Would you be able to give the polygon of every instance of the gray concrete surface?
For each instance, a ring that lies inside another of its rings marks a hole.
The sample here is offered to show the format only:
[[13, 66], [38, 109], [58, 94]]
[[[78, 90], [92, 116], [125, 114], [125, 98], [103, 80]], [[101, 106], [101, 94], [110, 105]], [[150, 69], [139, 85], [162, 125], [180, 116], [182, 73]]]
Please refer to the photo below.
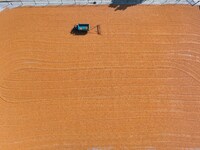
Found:
[[30, 6], [44, 6], [63, 5], [113, 5], [132, 4], [133, 6], [133, 4], [137, 5], [138, 4], [155, 5], [174, 4], [182, 4], [195, 5], [199, 5], [200, 7], [200, 0], [14, 0], [8, 1], [10, 0], [3, 0], [5, 1], [0, 0], [0, 11], [4, 10], [5, 8], [9, 8], [9, 9], [17, 7]]

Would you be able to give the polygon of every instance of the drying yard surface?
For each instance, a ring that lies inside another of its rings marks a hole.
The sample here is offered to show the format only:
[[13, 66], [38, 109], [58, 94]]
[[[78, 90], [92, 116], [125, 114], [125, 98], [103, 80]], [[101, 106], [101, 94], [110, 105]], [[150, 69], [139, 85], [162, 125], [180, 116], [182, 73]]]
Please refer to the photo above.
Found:
[[[184, 6], [138, 6], [130, 7], [123, 11], [117, 11], [107, 6], [79, 6], [75, 7], [61, 7], [19, 8], [0, 12], [0, 149], [7, 150], [50, 149], [54, 150], [75, 149], [79, 150], [84, 149], [106, 150], [117, 149], [194, 149], [200, 148], [200, 11], [198, 7]], [[96, 34], [96, 28], [92, 29], [87, 35], [74, 35], [70, 33], [74, 23], [89, 23], [93, 27], [100, 24], [101, 35]]]

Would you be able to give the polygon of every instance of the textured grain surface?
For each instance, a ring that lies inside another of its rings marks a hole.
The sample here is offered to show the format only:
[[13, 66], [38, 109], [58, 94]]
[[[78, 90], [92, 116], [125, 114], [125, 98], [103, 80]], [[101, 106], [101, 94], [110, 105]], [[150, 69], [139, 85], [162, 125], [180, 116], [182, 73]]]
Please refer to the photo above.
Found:
[[[107, 6], [95, 7], [82, 7], [21, 8], [0, 12], [0, 135], [0, 149], [4, 150], [51, 149], [96, 149], [100, 150], [119, 149], [173, 149], [200, 148], [200, 15], [198, 7], [182, 6], [143, 6], [131, 7], [123, 11], [115, 11]], [[100, 24], [101, 35], [97, 35], [94, 29], [86, 36], [75, 36], [70, 34], [71, 29], [77, 22], [89, 23], [93, 26]]]

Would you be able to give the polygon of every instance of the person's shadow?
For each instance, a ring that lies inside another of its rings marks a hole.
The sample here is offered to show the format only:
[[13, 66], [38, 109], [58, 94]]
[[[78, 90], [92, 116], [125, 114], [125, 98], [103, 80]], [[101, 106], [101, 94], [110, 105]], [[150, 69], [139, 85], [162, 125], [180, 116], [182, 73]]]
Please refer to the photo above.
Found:
[[108, 6], [115, 9], [115, 11], [120, 10], [124, 10], [131, 6], [137, 5], [142, 3], [144, 0], [112, 0], [111, 4]]

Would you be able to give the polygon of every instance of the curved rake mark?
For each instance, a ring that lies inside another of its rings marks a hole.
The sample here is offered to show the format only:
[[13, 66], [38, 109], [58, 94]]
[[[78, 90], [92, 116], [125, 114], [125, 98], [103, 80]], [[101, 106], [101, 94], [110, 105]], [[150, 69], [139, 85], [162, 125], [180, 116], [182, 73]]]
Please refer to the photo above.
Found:
[[[167, 67], [161, 67], [159, 68], [164, 68], [168, 67], [166, 68], [173, 68], [183, 72], [192, 78], [199, 83], [200, 83], [200, 79], [199, 78], [194, 76], [194, 75], [187, 71], [178, 67], [167, 66], [169, 67], [165, 66]], [[196, 73], [195, 72], [195, 74], [196, 74]]]

